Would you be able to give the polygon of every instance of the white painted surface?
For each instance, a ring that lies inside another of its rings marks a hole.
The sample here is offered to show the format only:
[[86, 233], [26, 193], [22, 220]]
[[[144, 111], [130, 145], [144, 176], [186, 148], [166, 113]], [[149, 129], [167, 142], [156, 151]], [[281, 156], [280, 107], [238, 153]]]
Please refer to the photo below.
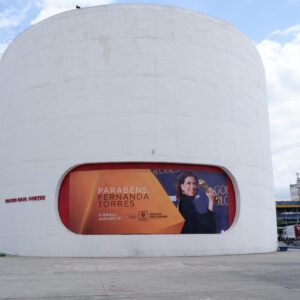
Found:
[[[50, 18], [30, 28], [17, 37], [4, 54], [0, 63], [0, 197], [0, 251], [20, 255], [59, 256], [145, 256], [200, 255], [266, 252], [275, 251], [277, 246], [275, 207], [273, 193], [268, 116], [263, 67], [257, 52], [249, 40], [231, 25], [204, 15], [177, 8], [146, 5], [109, 5], [71, 11]], [[237, 197], [237, 212], [235, 221], [231, 229], [221, 235], [168, 235], [82, 236], [72, 233], [61, 223], [57, 209], [57, 197], [61, 179], [68, 170], [76, 165], [94, 162], [177, 162], [220, 166], [232, 175]], [[47, 200], [38, 202], [5, 204], [5, 198], [46, 194]]]

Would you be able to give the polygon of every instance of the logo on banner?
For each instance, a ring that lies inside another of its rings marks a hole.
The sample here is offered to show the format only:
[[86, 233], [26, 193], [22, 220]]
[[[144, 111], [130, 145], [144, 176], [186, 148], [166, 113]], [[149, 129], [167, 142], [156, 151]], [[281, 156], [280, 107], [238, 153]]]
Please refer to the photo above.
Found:
[[138, 214], [138, 220], [141, 221], [148, 221], [149, 217], [149, 215], [148, 211], [139, 211]]

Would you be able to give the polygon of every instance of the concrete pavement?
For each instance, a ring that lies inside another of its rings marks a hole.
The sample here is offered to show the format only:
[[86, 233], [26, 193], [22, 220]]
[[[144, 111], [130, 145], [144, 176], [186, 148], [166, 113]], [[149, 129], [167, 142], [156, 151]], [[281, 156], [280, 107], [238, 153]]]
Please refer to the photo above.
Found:
[[300, 250], [288, 250], [290, 251], [267, 254], [241, 255], [205, 257], [139, 258], [39, 258], [6, 256], [0, 258], [0, 299], [66, 299], [100, 300], [129, 299], [201, 299], [205, 300], [216, 299], [300, 299]]

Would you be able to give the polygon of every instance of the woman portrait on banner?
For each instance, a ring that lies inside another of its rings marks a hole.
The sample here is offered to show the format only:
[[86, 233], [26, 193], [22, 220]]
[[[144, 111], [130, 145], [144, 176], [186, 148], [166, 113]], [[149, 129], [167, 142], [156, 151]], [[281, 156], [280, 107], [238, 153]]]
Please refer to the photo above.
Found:
[[216, 233], [216, 226], [214, 208], [214, 203], [216, 196], [212, 188], [208, 187], [206, 190], [206, 195], [208, 199], [208, 204], [206, 213], [201, 213], [197, 211], [195, 203], [195, 199], [199, 189], [199, 184], [197, 176], [192, 172], [188, 171], [184, 171], [179, 174], [177, 179], [176, 190], [176, 197], [179, 204], [178, 205], [179, 211], [185, 220], [181, 233], [187, 234], [206, 233]]

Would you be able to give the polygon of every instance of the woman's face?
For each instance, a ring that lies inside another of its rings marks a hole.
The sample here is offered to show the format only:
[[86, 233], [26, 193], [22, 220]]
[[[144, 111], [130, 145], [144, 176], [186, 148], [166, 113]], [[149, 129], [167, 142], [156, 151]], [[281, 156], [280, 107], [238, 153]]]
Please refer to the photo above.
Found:
[[183, 194], [189, 196], [195, 196], [197, 193], [198, 189], [197, 185], [196, 180], [193, 176], [189, 176], [187, 177], [186, 177], [183, 184], [181, 184], [181, 189]]

